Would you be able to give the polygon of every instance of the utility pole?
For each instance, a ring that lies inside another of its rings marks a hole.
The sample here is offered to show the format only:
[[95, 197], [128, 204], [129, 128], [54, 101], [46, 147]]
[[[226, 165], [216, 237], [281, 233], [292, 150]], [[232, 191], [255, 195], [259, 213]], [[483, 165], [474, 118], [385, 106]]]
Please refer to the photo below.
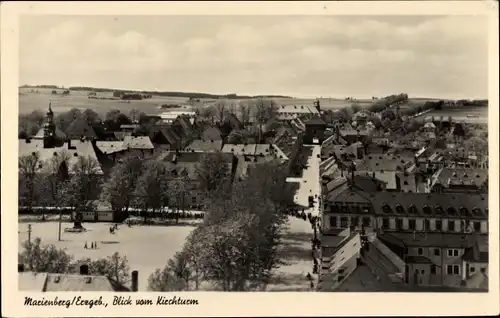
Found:
[[30, 224], [28, 224], [28, 241], [31, 245], [31, 241], [32, 225]]
[[61, 235], [62, 219], [62, 209], [60, 208], [59, 212], [59, 216], [58, 233], [58, 241], [61, 241]]

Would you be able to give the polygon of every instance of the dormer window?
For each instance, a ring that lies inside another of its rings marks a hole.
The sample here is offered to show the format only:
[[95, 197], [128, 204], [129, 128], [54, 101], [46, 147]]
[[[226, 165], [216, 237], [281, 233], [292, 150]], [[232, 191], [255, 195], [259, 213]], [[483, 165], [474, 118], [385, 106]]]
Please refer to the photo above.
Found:
[[432, 209], [427, 205], [426, 204], [423, 208], [423, 210], [424, 214], [429, 215], [433, 214], [432, 213]]
[[382, 210], [384, 213], [388, 213], [388, 214], [392, 212], [392, 210], [388, 204], [383, 204], [382, 206]]
[[398, 214], [403, 214], [405, 213], [405, 209], [399, 204], [396, 205], [396, 210]]
[[462, 206], [460, 208], [460, 212], [461, 216], [469, 216], [470, 214], [467, 208], [466, 208]]
[[447, 210], [448, 215], [453, 216], [457, 216], [458, 214], [455, 208], [453, 207], [448, 207]]
[[408, 210], [410, 214], [417, 214], [418, 210], [417, 212], [417, 209], [415, 205], [410, 205]]
[[438, 215], [442, 215], [444, 211], [442, 207], [440, 205], [436, 205], [435, 210], [436, 214]]

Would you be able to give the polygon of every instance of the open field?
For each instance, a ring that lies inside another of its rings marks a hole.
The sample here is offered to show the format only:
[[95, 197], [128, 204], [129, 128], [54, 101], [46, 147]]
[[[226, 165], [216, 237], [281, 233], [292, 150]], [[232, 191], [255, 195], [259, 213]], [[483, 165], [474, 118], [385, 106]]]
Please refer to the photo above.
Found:
[[[55, 113], [67, 111], [72, 108], [91, 109], [102, 115], [113, 109], [119, 109], [125, 113], [133, 109], [138, 109], [148, 114], [158, 114], [167, 110], [157, 109], [158, 106], [164, 104], [178, 104], [187, 107], [188, 98], [178, 97], [171, 97], [157, 96], [153, 95], [151, 99], [124, 101], [118, 100], [88, 99], [88, 91], [71, 91], [70, 95], [51, 95], [52, 89], [46, 89], [40, 88], [36, 89], [26, 88], [21, 88], [19, 98], [19, 113], [29, 113], [35, 110], [45, 110], [50, 102]], [[336, 109], [349, 106], [355, 102], [337, 99], [322, 98], [320, 102], [322, 109]], [[315, 99], [281, 98], [273, 98], [278, 105], [304, 105], [313, 106]], [[199, 102], [207, 106], [215, 104], [218, 100], [201, 98]], [[362, 107], [371, 105], [373, 100], [357, 100], [356, 102]], [[227, 101], [236, 105], [242, 102], [246, 102], [251, 101], [248, 99], [232, 99]], [[98, 92], [97, 97], [113, 98], [112, 92], [104, 93]], [[59, 94], [63, 90], [58, 90]], [[37, 93], [31, 91], [39, 91]]]
[[[89, 108], [101, 115], [105, 115], [109, 111], [113, 109], [119, 109], [121, 112], [126, 113], [135, 108], [148, 114], [157, 114], [168, 111], [156, 108], [160, 105], [165, 104], [187, 104], [188, 98], [154, 96], [150, 99], [125, 101], [117, 100], [111, 100], [89, 99], [87, 96], [88, 92], [82, 91], [71, 91], [71, 94], [66, 96], [60, 95], [52, 95], [50, 89], [38, 89], [39, 93], [33, 93], [29, 91], [32, 89], [20, 89], [21, 95], [19, 95], [19, 113], [29, 113], [35, 110], [43, 110], [47, 109], [49, 102], [52, 103], [52, 108], [55, 113], [68, 111], [72, 108], [80, 108], [84, 109]], [[97, 93], [97, 97], [101, 97], [112, 98], [112, 93]]]
[[[139, 271], [139, 291], [146, 291], [148, 278], [155, 269], [164, 267], [168, 261], [176, 252], [181, 250], [186, 238], [194, 228], [193, 226], [136, 226], [130, 227], [121, 225], [114, 235], [109, 233], [110, 223], [84, 223], [83, 225], [88, 231], [84, 233], [62, 233], [62, 241], [58, 242], [58, 222], [32, 223], [32, 239], [40, 237], [43, 244], [53, 244], [59, 248], [64, 248], [77, 259], [88, 257], [94, 259], [110, 256], [116, 251], [128, 258], [130, 269]], [[28, 236], [26, 223], [19, 223], [18, 246], [21, 251], [22, 242], [27, 240]], [[89, 247], [91, 241], [97, 242], [98, 248], [94, 250], [90, 249], [84, 249], [84, 245], [87, 240]], [[63, 223], [61, 228], [72, 227], [73, 223]]]
[[[425, 117], [433, 116], [438, 117], [442, 116], [446, 118], [451, 115], [454, 121], [469, 123], [473, 124], [478, 123], [488, 123], [488, 107], [468, 107], [446, 108], [446, 107], [441, 110], [434, 110], [429, 112], [425, 114]], [[476, 117], [466, 117], [469, 115], [478, 116]]]

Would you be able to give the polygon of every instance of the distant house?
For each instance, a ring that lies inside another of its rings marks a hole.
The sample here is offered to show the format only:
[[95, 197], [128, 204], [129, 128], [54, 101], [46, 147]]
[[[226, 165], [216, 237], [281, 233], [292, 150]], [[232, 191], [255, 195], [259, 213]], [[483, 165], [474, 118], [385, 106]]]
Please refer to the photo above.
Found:
[[158, 126], [154, 126], [151, 131], [149, 137], [155, 148], [165, 150], [171, 150], [180, 149], [181, 145], [181, 138], [175, 131], [172, 126], [168, 125], [160, 125]]
[[461, 168], [442, 168], [437, 171], [434, 174], [428, 181], [430, 191], [439, 193], [444, 192], [482, 192], [487, 193], [488, 171], [483, 169]]
[[169, 151], [159, 155], [158, 160], [165, 162], [172, 178], [182, 177], [185, 182], [185, 193], [184, 202], [179, 202], [179, 204], [184, 204], [184, 207], [199, 207], [205, 204], [205, 192], [200, 187], [199, 169], [203, 159], [212, 157], [214, 160], [218, 160], [227, 166], [229, 173], [230, 171], [229, 180], [231, 183], [235, 175], [238, 160], [234, 155], [226, 153], [179, 151]]
[[123, 147], [128, 149], [129, 153], [136, 154], [141, 157], [150, 157], [154, 151], [154, 147], [149, 137], [147, 136], [125, 136], [123, 143]]
[[232, 113], [228, 113], [225, 115], [224, 122], [226, 123], [230, 126], [232, 130], [243, 129], [244, 127], [243, 123]]
[[83, 137], [87, 138], [88, 139], [97, 139], [97, 135], [94, 130], [88, 123], [85, 118], [76, 118], [70, 125], [67, 129], [66, 132], [67, 138], [74, 139], [79, 139]]
[[213, 141], [213, 140], [209, 141], [199, 140], [194, 140], [191, 144], [186, 147], [185, 151], [204, 152], [220, 152], [222, 148], [222, 141], [220, 140]]

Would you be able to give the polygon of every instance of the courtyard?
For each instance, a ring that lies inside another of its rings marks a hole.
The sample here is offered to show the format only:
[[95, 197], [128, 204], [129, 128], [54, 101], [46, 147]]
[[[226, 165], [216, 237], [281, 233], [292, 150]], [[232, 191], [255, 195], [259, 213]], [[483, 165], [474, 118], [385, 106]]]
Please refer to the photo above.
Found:
[[[88, 231], [83, 233], [65, 233], [64, 228], [72, 227], [73, 223], [62, 223], [61, 241], [58, 241], [58, 222], [46, 222], [42, 223], [29, 223], [32, 227], [31, 239], [40, 237], [44, 245], [53, 244], [58, 248], [63, 248], [76, 259], [87, 258], [95, 259], [107, 257], [116, 252], [127, 257], [131, 271], [139, 270], [139, 291], [147, 291], [148, 276], [158, 268], [163, 268], [174, 254], [181, 250], [186, 238], [195, 227], [190, 225], [152, 226], [137, 226], [129, 227], [125, 225], [119, 225], [119, 229], [113, 235], [108, 231], [112, 223], [82, 223]], [[22, 243], [28, 239], [28, 223], [19, 223], [18, 246], [20, 252], [22, 249]], [[84, 249], [85, 241], [90, 248], [91, 242], [97, 242], [97, 249]]]

